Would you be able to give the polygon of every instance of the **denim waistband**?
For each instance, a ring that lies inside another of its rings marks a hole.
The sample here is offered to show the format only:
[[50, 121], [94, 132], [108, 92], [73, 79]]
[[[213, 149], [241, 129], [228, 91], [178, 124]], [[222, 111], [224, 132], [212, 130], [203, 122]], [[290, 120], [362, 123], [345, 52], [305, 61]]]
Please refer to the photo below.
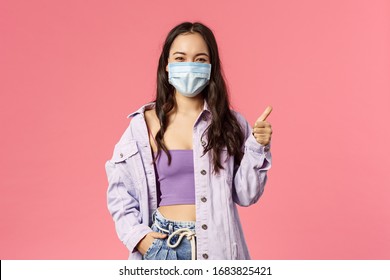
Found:
[[158, 209], [157, 209], [153, 212], [152, 217], [153, 224], [154, 223], [158, 223], [158, 225], [162, 228], [170, 231], [170, 233], [180, 228], [187, 228], [195, 232], [195, 221], [181, 221], [171, 220], [166, 218], [160, 213]]

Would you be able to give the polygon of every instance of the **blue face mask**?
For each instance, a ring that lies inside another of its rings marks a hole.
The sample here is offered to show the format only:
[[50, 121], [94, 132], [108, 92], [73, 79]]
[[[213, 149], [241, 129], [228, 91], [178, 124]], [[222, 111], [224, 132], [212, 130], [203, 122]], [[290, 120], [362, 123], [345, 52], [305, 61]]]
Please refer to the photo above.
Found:
[[211, 64], [202, 63], [194, 62], [177, 62], [173, 63], [168, 63], [168, 73], [169, 83], [173, 85], [179, 93], [185, 96], [189, 97], [193, 97], [200, 93], [207, 85], [209, 81], [210, 77], [211, 69]]

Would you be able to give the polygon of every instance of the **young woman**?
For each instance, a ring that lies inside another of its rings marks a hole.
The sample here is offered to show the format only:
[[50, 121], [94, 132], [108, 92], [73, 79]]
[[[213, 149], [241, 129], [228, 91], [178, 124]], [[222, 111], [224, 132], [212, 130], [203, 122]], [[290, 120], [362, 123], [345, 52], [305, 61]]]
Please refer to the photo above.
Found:
[[267, 180], [267, 172], [271, 166], [270, 142], [272, 131], [271, 125], [265, 120], [273, 108], [268, 107], [252, 128], [242, 115], [230, 108], [228, 93], [222, 73], [216, 40], [211, 30], [201, 23], [184, 22], [173, 28], [166, 38], [159, 61], [157, 76], [157, 90], [155, 100], [144, 105], [127, 117], [132, 118], [130, 124], [115, 147], [112, 158], [105, 163], [109, 184], [107, 194], [108, 208], [114, 220], [118, 237], [130, 251], [129, 259], [250, 259], [236, 205], [247, 206], [257, 202], [262, 194]]

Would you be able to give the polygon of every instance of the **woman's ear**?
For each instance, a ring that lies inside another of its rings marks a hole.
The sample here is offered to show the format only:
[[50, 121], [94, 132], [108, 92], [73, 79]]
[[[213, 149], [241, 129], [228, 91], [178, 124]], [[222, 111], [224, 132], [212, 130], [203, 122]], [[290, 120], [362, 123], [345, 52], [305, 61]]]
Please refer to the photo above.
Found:
[[166, 66], [166, 72], [168, 72], [168, 63]]

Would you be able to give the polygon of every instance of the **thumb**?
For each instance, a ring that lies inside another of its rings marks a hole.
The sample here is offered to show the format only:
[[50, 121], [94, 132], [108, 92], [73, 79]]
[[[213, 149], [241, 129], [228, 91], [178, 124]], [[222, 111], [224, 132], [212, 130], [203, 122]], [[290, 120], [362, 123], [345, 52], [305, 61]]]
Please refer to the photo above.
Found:
[[154, 238], [158, 238], [162, 239], [167, 237], [167, 234], [157, 232], [153, 232], [149, 234]]
[[265, 121], [268, 116], [269, 116], [272, 111], [272, 107], [270, 106], [268, 106], [262, 114], [256, 121], [256, 122]]

